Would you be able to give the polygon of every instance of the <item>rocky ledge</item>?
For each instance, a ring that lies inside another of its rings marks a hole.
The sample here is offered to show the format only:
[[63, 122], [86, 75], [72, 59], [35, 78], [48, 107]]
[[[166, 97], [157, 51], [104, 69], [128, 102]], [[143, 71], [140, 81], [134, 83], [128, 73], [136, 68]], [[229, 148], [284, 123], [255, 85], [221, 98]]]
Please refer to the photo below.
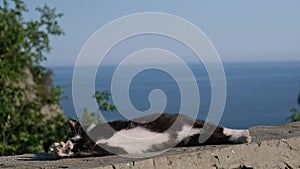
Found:
[[28, 154], [16, 156], [12, 156], [0, 157], [0, 168], [37, 169], [58, 169], [63, 168], [76, 169], [81, 168], [86, 169], [90, 168], [95, 169], [125, 169], [129, 168], [136, 169], [148, 169], [153, 168], [160, 169], [180, 169], [184, 168], [188, 169], [211, 168], [219, 169], [223, 168], [226, 169], [230, 168], [235, 169], [270, 168], [278, 168], [289, 169], [300, 168], [300, 122], [296, 122], [280, 126], [259, 126], [250, 128], [250, 133], [253, 138], [253, 142], [249, 144], [231, 145], [206, 146], [183, 148], [175, 148], [157, 157], [145, 159], [131, 159], [115, 156], [80, 158], [74, 158], [54, 160], [48, 154]]

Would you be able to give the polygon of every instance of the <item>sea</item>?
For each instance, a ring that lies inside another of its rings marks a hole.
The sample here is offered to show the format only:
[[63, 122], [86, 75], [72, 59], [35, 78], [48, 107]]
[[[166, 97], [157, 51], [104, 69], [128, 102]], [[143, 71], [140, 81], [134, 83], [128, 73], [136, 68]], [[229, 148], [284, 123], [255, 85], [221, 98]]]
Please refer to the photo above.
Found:
[[[218, 125], [234, 128], [246, 128], [258, 125], [280, 125], [288, 122], [288, 118], [291, 114], [290, 110], [298, 106], [297, 100], [300, 90], [300, 62], [289, 62], [229, 62], [223, 63], [226, 79], [226, 100], [224, 110], [220, 121]], [[130, 83], [128, 94], [129, 99], [133, 107], [141, 112], [145, 112], [150, 108], [149, 95], [153, 90], [159, 89], [164, 92], [167, 102], [164, 112], [174, 114], [180, 112], [181, 102], [181, 91], [178, 82], [191, 83], [191, 80], [183, 74], [176, 78], [176, 79], [169, 74], [161, 70], [152, 68], [140, 72], [136, 74]], [[74, 67], [70, 66], [57, 66], [49, 68], [53, 71], [54, 86], [64, 86], [64, 93], [61, 95], [67, 98], [61, 100], [60, 104], [67, 117], [71, 118], [75, 118], [83, 112], [76, 112], [74, 107], [72, 95], [72, 80]], [[202, 64], [196, 64], [192, 63], [188, 65], [192, 72], [196, 80], [200, 95], [200, 102], [197, 117], [200, 119], [206, 119], [208, 113], [211, 105], [211, 81], [205, 68]], [[95, 79], [95, 91], [107, 91], [111, 92], [112, 77], [118, 65], [104, 65], [99, 67]], [[102, 112], [105, 121], [122, 120], [127, 119], [122, 113], [116, 112]], [[89, 79], [88, 76], [82, 76], [82, 86], [79, 90], [83, 93], [85, 92], [85, 82]], [[96, 110], [89, 110], [89, 103], [82, 107], [92, 112]], [[176, 65], [170, 65], [170, 67], [176, 68]], [[109, 102], [114, 103], [111, 97]], [[89, 70], [88, 66], [85, 70]], [[83, 105], [85, 105], [83, 98]]]

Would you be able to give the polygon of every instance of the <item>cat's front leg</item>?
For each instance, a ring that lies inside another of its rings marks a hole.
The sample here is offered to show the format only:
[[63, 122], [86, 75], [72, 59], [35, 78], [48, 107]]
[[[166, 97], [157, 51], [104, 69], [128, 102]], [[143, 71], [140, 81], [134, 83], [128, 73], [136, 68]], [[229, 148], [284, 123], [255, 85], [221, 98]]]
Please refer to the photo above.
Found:
[[73, 154], [72, 150], [74, 146], [72, 142], [70, 141], [65, 142], [67, 143], [62, 142], [58, 143], [58, 142], [52, 144], [49, 148], [49, 149], [48, 153], [57, 158], [60, 157], [69, 157], [73, 156]]

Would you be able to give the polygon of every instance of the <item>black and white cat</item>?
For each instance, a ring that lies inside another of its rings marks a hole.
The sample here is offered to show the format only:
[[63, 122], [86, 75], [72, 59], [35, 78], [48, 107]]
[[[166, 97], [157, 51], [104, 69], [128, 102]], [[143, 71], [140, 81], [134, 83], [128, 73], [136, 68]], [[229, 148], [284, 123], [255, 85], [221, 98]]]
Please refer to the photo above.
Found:
[[[251, 137], [248, 130], [237, 130], [219, 127], [209, 123], [208, 128], [203, 129], [204, 121], [202, 120], [195, 120], [185, 115], [163, 114], [162, 115], [155, 114], [146, 116], [129, 121], [116, 121], [103, 124], [86, 126], [82, 127], [76, 120], [69, 120], [69, 125], [71, 130], [66, 141], [52, 144], [49, 149], [49, 153], [57, 157], [71, 157], [94, 156], [101, 156], [115, 154], [140, 154], [159, 151], [174, 147], [183, 147], [205, 145], [223, 144], [242, 143], [247, 143], [251, 142]], [[205, 134], [205, 130], [209, 128], [215, 129], [205, 142], [201, 143], [199, 141], [199, 137], [201, 134]], [[151, 121], [154, 117], [155, 120]]]

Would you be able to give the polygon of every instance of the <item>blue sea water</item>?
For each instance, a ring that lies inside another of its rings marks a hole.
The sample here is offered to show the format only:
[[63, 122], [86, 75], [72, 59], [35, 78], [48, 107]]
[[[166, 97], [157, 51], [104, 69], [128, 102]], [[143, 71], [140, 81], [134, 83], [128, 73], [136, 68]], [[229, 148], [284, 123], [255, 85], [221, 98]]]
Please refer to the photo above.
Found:
[[[277, 125], [287, 123], [287, 118], [290, 114], [290, 109], [297, 106], [297, 98], [300, 87], [300, 62], [247, 62], [239, 63], [234, 62], [230, 63], [224, 63], [224, 67], [226, 76], [227, 88], [227, 93], [225, 109], [219, 125], [235, 128], [245, 128], [257, 125]], [[137, 74], [131, 83], [129, 91], [130, 99], [135, 108], [141, 111], [145, 111], [149, 108], [150, 104], [148, 100], [149, 94], [153, 89], [161, 89], [165, 94], [167, 98], [167, 104], [165, 112], [172, 113], [178, 113], [180, 109], [180, 104], [181, 100], [179, 87], [174, 79], [166, 73], [155, 69], [148, 69]], [[51, 67], [54, 73], [54, 84], [64, 86], [65, 90], [63, 95], [68, 98], [59, 103], [68, 117], [75, 118], [76, 114], [74, 109], [72, 97], [72, 83], [73, 67], [64, 66], [66, 67]], [[190, 68], [195, 75], [199, 89], [200, 95], [200, 106], [198, 118], [205, 119], [211, 102], [211, 92], [210, 81], [203, 65], [199, 64], [189, 64]], [[95, 87], [97, 91], [110, 90], [112, 76], [116, 67], [117, 66], [112, 65], [108, 66], [101, 66], [98, 71], [96, 78]], [[125, 118], [116, 112], [103, 112], [103, 115], [107, 121], [121, 119]], [[191, 81], [183, 75], [179, 80], [186, 83]], [[85, 83], [85, 77], [82, 77], [82, 92], [84, 92]], [[88, 104], [85, 108], [89, 109]]]

